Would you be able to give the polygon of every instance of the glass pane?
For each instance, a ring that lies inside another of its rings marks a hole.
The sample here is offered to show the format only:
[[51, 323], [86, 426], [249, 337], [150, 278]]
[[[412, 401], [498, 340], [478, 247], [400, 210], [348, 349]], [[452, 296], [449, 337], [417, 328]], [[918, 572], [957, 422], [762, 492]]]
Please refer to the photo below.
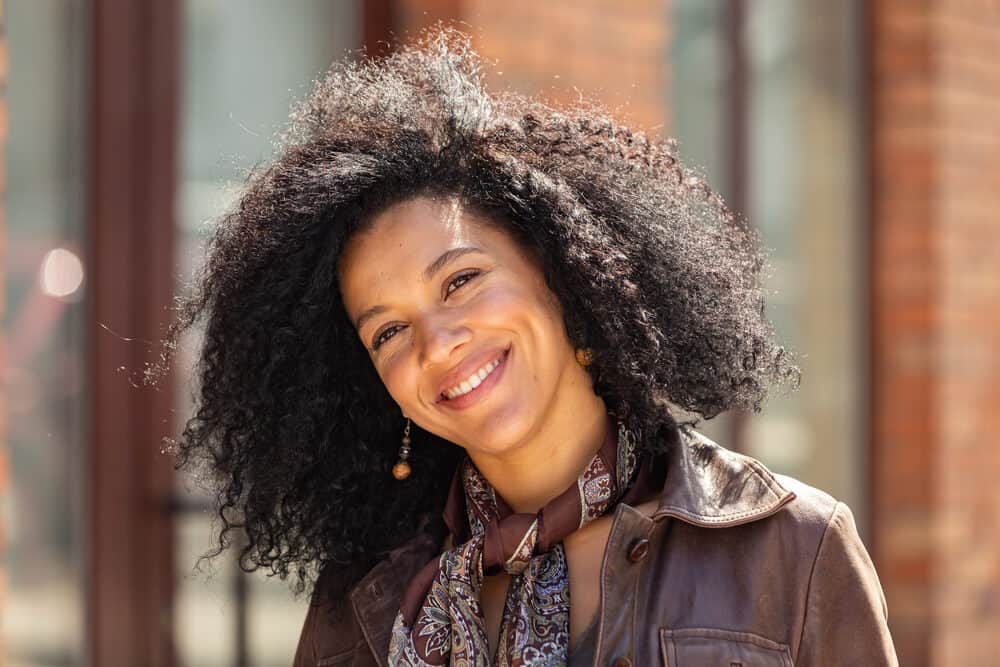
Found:
[[725, 151], [726, 89], [730, 74], [727, 70], [728, 54], [723, 19], [726, 0], [674, 0], [672, 7], [670, 122], [684, 164], [703, 170], [706, 178], [713, 188], [724, 195], [730, 189], [727, 156]]
[[2, 497], [6, 589], [2, 599], [4, 663], [10, 667], [81, 664], [84, 652], [81, 511], [87, 428], [84, 375], [86, 366], [84, 233], [86, 206], [82, 196], [83, 134], [86, 118], [78, 111], [87, 107], [84, 79], [86, 14], [81, 2], [50, 1], [5, 3], [3, 10], [10, 63], [6, 99], [10, 125], [6, 138], [6, 246], [4, 254], [4, 334], [7, 346], [4, 396], [7, 418], [4, 444], [12, 471]]
[[180, 664], [189, 667], [235, 665], [236, 647], [235, 643], [236, 609], [232, 595], [232, 582], [236, 568], [232, 558], [221, 556], [211, 563], [204, 561], [198, 563], [198, 558], [212, 547], [214, 535], [209, 518], [206, 514], [192, 513], [187, 516], [180, 516], [175, 523], [175, 534], [178, 544], [176, 552], [179, 571], [174, 605], [176, 649]]
[[[760, 229], [773, 264], [768, 308], [781, 340], [801, 355], [803, 382], [800, 391], [769, 403], [762, 415], [749, 417], [746, 450], [773, 469], [799, 478], [848, 502], [859, 519], [864, 516], [864, 402], [865, 384], [863, 350], [864, 222], [861, 197], [860, 26], [858, 2], [827, 3], [820, 0], [775, 0], [746, 4], [745, 32], [748, 98], [746, 109], [749, 156], [746, 185], [749, 222]], [[684, 160], [705, 169], [708, 180], [725, 196], [732, 190], [724, 170], [732, 150], [726, 127], [726, 88], [733, 74], [727, 68], [733, 46], [725, 37], [725, 1], [675, 0], [673, 10], [671, 121]], [[730, 439], [723, 423], [705, 429], [724, 444]]]
[[[723, 198], [729, 197], [732, 190], [726, 141], [727, 90], [732, 74], [727, 70], [729, 55], [724, 22], [725, 0], [674, 0], [671, 13], [672, 25], [670, 98], [669, 107], [671, 134], [678, 142], [678, 151], [685, 164], [702, 172], [705, 179]], [[732, 415], [724, 413], [699, 425], [699, 430], [723, 446], [735, 448], [736, 444], [732, 442]]]
[[749, 452], [780, 470], [825, 490], [851, 505], [857, 516], [864, 517], [864, 363], [861, 344], [865, 333], [863, 316], [864, 224], [861, 196], [861, 80], [859, 3], [815, 0], [774, 0], [753, 5], [746, 24], [750, 75], [749, 164], [750, 218], [761, 230], [774, 262], [769, 310], [784, 341], [801, 354], [802, 385], [799, 391], [770, 405], [762, 418], [751, 420]]
[[[271, 138], [285, 123], [291, 102], [309, 93], [313, 80], [346, 51], [361, 46], [360, 3], [299, 0], [293, 2], [190, 0], [184, 3], [183, 78], [181, 124], [181, 170], [178, 195], [179, 259], [185, 281], [193, 274], [212, 220], [231, 205], [246, 168], [271, 158]], [[235, 569], [232, 554], [221, 555], [207, 573], [193, 572], [196, 559], [212, 545], [213, 521], [206, 511], [192, 511], [178, 520], [178, 572], [176, 636], [180, 661], [188, 667], [205, 667], [235, 664], [238, 609], [233, 596]], [[260, 573], [250, 576], [246, 614], [249, 662], [259, 667], [291, 664], [308, 602], [292, 598], [288, 584]], [[180, 479], [178, 492], [188, 504], [208, 503], [188, 479]], [[178, 416], [190, 414], [190, 383], [182, 380], [178, 388]], [[180, 353], [189, 355], [196, 350], [196, 340], [187, 340]], [[179, 368], [191, 369], [193, 358], [179, 357]]]

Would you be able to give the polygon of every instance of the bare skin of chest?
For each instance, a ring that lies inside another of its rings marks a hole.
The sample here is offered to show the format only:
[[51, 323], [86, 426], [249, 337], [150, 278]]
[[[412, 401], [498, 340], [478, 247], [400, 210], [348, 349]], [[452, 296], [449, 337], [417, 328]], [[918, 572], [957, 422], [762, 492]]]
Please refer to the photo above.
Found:
[[[595, 520], [567, 537], [564, 541], [569, 577], [570, 599], [570, 646], [574, 645], [579, 637], [596, 619], [600, 602], [600, 572], [604, 553], [612, 525], [612, 513]], [[481, 592], [481, 597], [491, 653], [495, 652], [499, 637], [503, 609], [511, 576], [504, 573], [485, 578]], [[658, 505], [658, 500], [654, 498], [634, 507], [647, 516], [652, 516]]]

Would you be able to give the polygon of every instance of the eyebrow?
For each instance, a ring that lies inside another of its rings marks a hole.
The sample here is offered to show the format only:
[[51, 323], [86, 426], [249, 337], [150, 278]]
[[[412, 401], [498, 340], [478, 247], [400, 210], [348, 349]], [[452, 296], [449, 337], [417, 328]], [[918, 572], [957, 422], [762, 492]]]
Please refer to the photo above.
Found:
[[[430, 264], [426, 268], [423, 273], [423, 281], [428, 281], [447, 264], [464, 255], [472, 252], [485, 253], [481, 248], [473, 246], [462, 246], [447, 250]], [[377, 305], [368, 309], [358, 317], [355, 324], [356, 330], [360, 331], [365, 322], [372, 317], [384, 312], [388, 309], [382, 305]]]

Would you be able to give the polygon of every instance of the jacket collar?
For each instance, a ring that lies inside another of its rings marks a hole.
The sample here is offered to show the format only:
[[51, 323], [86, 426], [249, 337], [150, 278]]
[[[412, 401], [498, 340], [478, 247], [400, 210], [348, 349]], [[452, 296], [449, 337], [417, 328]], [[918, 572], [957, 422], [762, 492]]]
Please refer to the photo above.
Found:
[[692, 428], [681, 426], [677, 431], [680, 437], [672, 443], [667, 452], [667, 473], [658, 508], [653, 516], [654, 520], [673, 517], [694, 525], [705, 527], [724, 527], [748, 523], [771, 515], [795, 497], [794, 493], [783, 487], [772, 472], [756, 459], [724, 448]]

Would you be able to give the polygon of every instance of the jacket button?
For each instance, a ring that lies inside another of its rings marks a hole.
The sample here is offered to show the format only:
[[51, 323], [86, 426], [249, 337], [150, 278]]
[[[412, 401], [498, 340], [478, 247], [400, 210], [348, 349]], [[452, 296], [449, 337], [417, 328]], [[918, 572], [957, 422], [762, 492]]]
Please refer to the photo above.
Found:
[[612, 663], [612, 667], [633, 667], [633, 664], [630, 658], [626, 656], [623, 656], [618, 658]]
[[628, 557], [631, 562], [636, 563], [644, 559], [648, 553], [649, 549], [649, 540], [645, 538], [639, 538], [632, 542], [628, 552]]

